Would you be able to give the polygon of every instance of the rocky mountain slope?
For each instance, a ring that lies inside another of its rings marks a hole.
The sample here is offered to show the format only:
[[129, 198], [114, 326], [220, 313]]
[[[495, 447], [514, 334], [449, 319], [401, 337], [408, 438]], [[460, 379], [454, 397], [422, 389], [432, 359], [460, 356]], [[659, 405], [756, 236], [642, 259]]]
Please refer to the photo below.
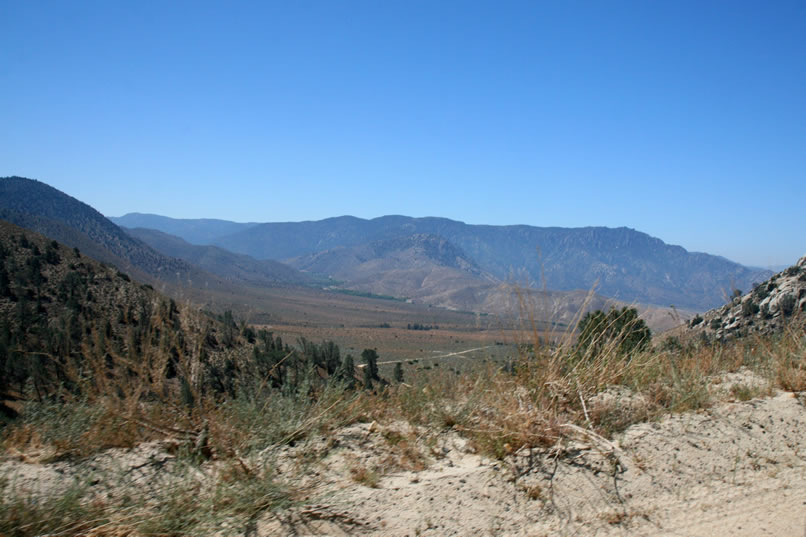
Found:
[[425, 234], [417, 234], [409, 236], [377, 241], [353, 247], [339, 247], [288, 260], [290, 265], [306, 272], [322, 275], [337, 280], [349, 288], [397, 297], [414, 298], [424, 302], [439, 304], [444, 300], [444, 294], [472, 288], [491, 288], [500, 283], [493, 277], [485, 273], [457, 247], [438, 236]]
[[[504, 282], [485, 272], [459, 248], [439, 236], [427, 234], [415, 234], [409, 236], [377, 241], [352, 247], [338, 247], [321, 252], [287, 260], [289, 264], [299, 269], [334, 279], [340, 287], [378, 294], [406, 298], [416, 303], [429, 304], [456, 310], [488, 312], [505, 318], [516, 318], [527, 311], [538, 320], [563, 325], [573, 323], [579, 312], [620, 307], [627, 304], [587, 291], [553, 291], [530, 288], [525, 284]], [[677, 321], [658, 307], [637, 306], [655, 331], [673, 327]]]
[[508, 280], [514, 272], [523, 271], [533, 282], [552, 290], [572, 290], [596, 288], [597, 292], [621, 300], [703, 311], [721, 304], [733, 288], [749, 288], [754, 283], [766, 279], [772, 273], [746, 267], [717, 256], [690, 252], [629, 228], [543, 228], [523, 225], [509, 226], [470, 225], [442, 218], [413, 218], [402, 216], [386, 216], [370, 220], [344, 216], [312, 222], [259, 224], [238, 232], [213, 238], [213, 228], [204, 231], [210, 243], [260, 259], [280, 259], [295, 258], [341, 247], [348, 248], [379, 241], [420, 234], [437, 235], [458, 247], [482, 270], [502, 280]]
[[151, 229], [137, 228], [132, 229], [124, 228], [129, 235], [147, 244], [159, 252], [168, 256], [184, 260], [208, 272], [235, 282], [269, 287], [295, 285], [311, 285], [315, 282], [311, 277], [282, 263], [271, 260], [258, 260], [246, 255], [233, 253], [217, 246], [204, 246], [191, 244], [176, 236]]
[[699, 333], [711, 338], [722, 340], [754, 334], [767, 334], [779, 332], [793, 322], [806, 326], [806, 255], [794, 265], [774, 275], [770, 279], [755, 286], [751, 292], [733, 298], [730, 302], [719, 308], [710, 311], [701, 316], [696, 316], [689, 321], [689, 332]]

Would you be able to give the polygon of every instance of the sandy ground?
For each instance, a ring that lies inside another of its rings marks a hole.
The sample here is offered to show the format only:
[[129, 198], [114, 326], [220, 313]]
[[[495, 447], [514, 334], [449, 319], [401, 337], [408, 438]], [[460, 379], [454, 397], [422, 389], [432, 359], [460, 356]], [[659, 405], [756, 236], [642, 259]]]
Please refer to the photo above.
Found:
[[[281, 478], [309, 491], [302, 505], [278, 514], [268, 514], [236, 534], [253, 537], [288, 535], [440, 536], [444, 535], [579, 536], [804, 536], [806, 525], [806, 407], [796, 394], [781, 393], [771, 398], [723, 404], [704, 412], [669, 416], [657, 422], [635, 425], [610, 442], [580, 429], [569, 429], [572, 438], [552, 449], [523, 450], [501, 461], [482, 458], [456, 433], [449, 431], [430, 436], [405, 424], [355, 424], [328, 438], [316, 438], [271, 454]], [[81, 464], [102, 475], [104, 468], [116, 468], [116, 475], [128, 475], [132, 486], [159, 486], [161, 471], [173, 458], [157, 444], [147, 444], [133, 450], [112, 450]], [[6, 457], [0, 471], [30, 492], [63, 483], [74, 469], [66, 461], [44, 464], [33, 459]]]
[[437, 460], [423, 471], [397, 471], [381, 478], [374, 489], [349, 480], [350, 467], [369, 465], [395, 449], [382, 441], [395, 428], [357, 425], [344, 432], [318, 468], [321, 492], [316, 503], [261, 524], [261, 535], [500, 535], [523, 536], [562, 535], [699, 536], [803, 536], [806, 523], [806, 407], [793, 393], [782, 393], [772, 398], [726, 404], [702, 413], [670, 416], [659, 422], [633, 426], [611, 443], [578, 430], [576, 439], [554, 449], [523, 451], [499, 462], [477, 456], [457, 434], [442, 434], [428, 453]]

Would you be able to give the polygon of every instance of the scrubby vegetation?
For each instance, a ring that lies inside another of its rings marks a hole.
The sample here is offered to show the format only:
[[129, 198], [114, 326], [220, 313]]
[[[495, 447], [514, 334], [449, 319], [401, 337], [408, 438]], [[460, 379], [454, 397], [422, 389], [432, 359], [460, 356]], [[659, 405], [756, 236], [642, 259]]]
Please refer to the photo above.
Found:
[[415, 330], [415, 331], [419, 330], [426, 331], [435, 330], [440, 327], [437, 325], [418, 323], [414, 323], [412, 324], [410, 323], [406, 325], [408, 330]]
[[[281, 477], [273, 465], [272, 452], [314, 438], [327, 438], [336, 430], [355, 421], [404, 421], [419, 429], [422, 438], [450, 428], [464, 435], [479, 453], [502, 458], [525, 446], [549, 446], [580, 430], [607, 437], [633, 423], [671, 412], [706, 408], [721, 396], [710, 388], [720, 374], [746, 369], [769, 381], [768, 389], [806, 390], [806, 336], [800, 312], [791, 312], [786, 330], [727, 343], [685, 337], [652, 345], [649, 331], [632, 308], [587, 314], [569, 331], [547, 335], [530, 324], [522, 327], [517, 355], [508, 363], [480, 362], [459, 372], [445, 367], [411, 371], [396, 363], [391, 384], [380, 375], [378, 352], [366, 348], [357, 361], [332, 342], [313, 343], [302, 338], [292, 344], [271, 332], [255, 329], [227, 312], [207, 316], [165, 297], [78, 253], [35, 235], [6, 226], [0, 240], [0, 362], [6, 415], [1, 444], [6, 453], [44, 452], [44, 460], [86, 460], [111, 447], [130, 447], [150, 440], [168, 443], [177, 458], [158, 489], [131, 489], [127, 495], [99, 494], [89, 476], [49, 496], [20, 492], [8, 478], [0, 481], [0, 535], [155, 535], [244, 534], [260, 513], [285, 507], [309, 493]], [[355, 466], [352, 479], [369, 486], [377, 485], [384, 469]], [[738, 385], [726, 395], [745, 400], [765, 392]]]

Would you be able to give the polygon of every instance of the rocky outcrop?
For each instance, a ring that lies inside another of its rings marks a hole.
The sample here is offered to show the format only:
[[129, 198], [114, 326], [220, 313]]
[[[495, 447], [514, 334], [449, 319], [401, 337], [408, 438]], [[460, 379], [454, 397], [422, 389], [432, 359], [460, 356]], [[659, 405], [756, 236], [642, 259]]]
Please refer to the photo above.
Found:
[[773, 275], [770, 279], [755, 286], [752, 291], [742, 296], [735, 297], [728, 303], [720, 308], [712, 310], [701, 316], [696, 316], [689, 321], [689, 329], [702, 333], [714, 339], [725, 340], [752, 334], [769, 334], [777, 332], [794, 323], [806, 326], [806, 255], [796, 264], [777, 274]]

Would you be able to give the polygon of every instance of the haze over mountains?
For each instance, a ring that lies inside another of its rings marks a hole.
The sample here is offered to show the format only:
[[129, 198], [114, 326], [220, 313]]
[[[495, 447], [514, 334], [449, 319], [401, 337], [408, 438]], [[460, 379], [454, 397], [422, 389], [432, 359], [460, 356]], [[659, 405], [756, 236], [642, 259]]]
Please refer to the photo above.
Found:
[[110, 217], [109, 219], [119, 225], [129, 228], [144, 228], [158, 230], [181, 238], [190, 243], [200, 245], [211, 244], [214, 239], [248, 229], [259, 224], [253, 223], [239, 223], [215, 219], [195, 219], [189, 220], [177, 219], [150, 214], [131, 213], [119, 218]]
[[753, 283], [764, 280], [772, 272], [746, 267], [718, 256], [690, 252], [630, 228], [542, 228], [524, 225], [506, 226], [471, 225], [443, 218], [414, 218], [403, 216], [386, 216], [369, 220], [346, 216], [311, 222], [245, 224], [239, 229], [223, 221], [170, 219], [153, 215], [131, 214], [110, 220], [124, 226], [134, 225], [174, 231], [186, 240], [215, 245], [259, 259], [285, 260], [297, 268], [335, 277], [359, 288], [376, 292], [386, 284], [377, 280], [391, 275], [388, 270], [379, 272], [374, 282], [367, 279], [371, 267], [390, 267], [377, 259], [370, 264], [368, 254], [384, 241], [419, 235], [437, 237], [461, 252], [468, 266], [477, 267], [478, 275], [463, 269], [464, 275], [475, 277], [478, 284], [493, 279], [526, 283], [556, 291], [588, 290], [595, 287], [598, 293], [618, 300], [703, 311], [724, 303], [733, 288], [749, 289]]
[[210, 273], [236, 281], [265, 286], [290, 285], [311, 285], [316, 281], [311, 277], [282, 263], [270, 260], [257, 260], [247, 255], [237, 254], [216, 246], [190, 244], [180, 237], [152, 229], [139, 228], [131, 229], [124, 229], [131, 236], [142, 241], [163, 254], [184, 260]]

